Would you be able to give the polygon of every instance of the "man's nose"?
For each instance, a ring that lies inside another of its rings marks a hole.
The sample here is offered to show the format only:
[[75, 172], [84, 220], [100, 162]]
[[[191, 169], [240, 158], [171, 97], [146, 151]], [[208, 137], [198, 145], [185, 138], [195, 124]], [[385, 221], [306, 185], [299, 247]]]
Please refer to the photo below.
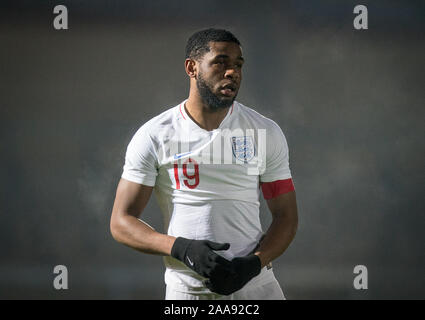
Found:
[[234, 68], [227, 68], [225, 74], [225, 78], [229, 78], [233, 79], [241, 77], [240, 76], [240, 72]]

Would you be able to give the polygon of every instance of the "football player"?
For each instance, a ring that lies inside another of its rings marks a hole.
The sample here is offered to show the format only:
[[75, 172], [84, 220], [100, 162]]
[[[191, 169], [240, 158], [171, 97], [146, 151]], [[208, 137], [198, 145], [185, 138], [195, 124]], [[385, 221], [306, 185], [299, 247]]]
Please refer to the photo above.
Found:
[[[196, 32], [190, 37], [186, 46], [185, 70], [191, 84], [188, 98], [176, 106], [169, 109], [142, 125], [132, 138], [127, 149], [122, 176], [118, 185], [110, 223], [112, 235], [119, 242], [145, 253], [163, 255], [165, 264], [166, 299], [285, 299], [284, 294], [271, 269], [271, 261], [279, 257], [288, 247], [296, 234], [298, 219], [295, 191], [289, 167], [288, 147], [284, 134], [276, 123], [235, 100], [241, 83], [244, 60], [240, 42], [231, 32], [218, 29], [209, 29]], [[166, 233], [159, 233], [139, 218], [151, 195], [153, 190], [164, 217]], [[259, 194], [262, 192], [272, 215], [272, 221], [266, 232], [262, 231], [259, 215]]]

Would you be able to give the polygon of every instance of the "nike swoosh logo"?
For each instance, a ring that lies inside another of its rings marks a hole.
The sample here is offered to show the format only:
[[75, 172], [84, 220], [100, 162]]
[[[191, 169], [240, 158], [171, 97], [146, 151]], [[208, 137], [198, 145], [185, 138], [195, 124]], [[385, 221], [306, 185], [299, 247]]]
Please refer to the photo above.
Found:
[[190, 265], [193, 266], [194, 264], [190, 259], [188, 256], [187, 259]]
[[192, 153], [193, 152], [184, 152], [186, 153], [176, 154], [174, 155], [174, 159], [178, 159], [182, 157]]

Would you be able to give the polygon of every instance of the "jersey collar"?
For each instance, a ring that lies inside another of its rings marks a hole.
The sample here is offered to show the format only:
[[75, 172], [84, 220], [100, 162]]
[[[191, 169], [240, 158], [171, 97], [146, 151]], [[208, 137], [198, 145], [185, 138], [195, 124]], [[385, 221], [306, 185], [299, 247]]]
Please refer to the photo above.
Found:
[[[187, 122], [191, 129], [197, 130], [208, 131], [200, 127], [190, 118], [185, 109], [185, 105], [187, 101], [187, 99], [186, 99], [178, 106], [178, 110], [180, 114], [182, 117], [182, 121]], [[230, 118], [232, 118], [232, 114], [236, 113], [237, 106], [237, 102], [235, 100], [232, 105], [229, 109], [228, 112], [225, 117], [222, 121], [217, 129], [223, 129], [226, 125]]]

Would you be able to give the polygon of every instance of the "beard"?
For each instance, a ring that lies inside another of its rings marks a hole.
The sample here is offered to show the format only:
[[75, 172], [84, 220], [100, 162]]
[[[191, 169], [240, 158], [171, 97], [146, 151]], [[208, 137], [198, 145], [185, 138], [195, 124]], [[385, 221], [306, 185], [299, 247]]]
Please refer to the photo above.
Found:
[[211, 88], [210, 87], [203, 77], [201, 73], [199, 73], [196, 81], [198, 90], [203, 101], [211, 110], [217, 110], [226, 108], [230, 107], [233, 103], [236, 97], [236, 95], [232, 98], [231, 99], [227, 98], [221, 98], [212, 92]]

